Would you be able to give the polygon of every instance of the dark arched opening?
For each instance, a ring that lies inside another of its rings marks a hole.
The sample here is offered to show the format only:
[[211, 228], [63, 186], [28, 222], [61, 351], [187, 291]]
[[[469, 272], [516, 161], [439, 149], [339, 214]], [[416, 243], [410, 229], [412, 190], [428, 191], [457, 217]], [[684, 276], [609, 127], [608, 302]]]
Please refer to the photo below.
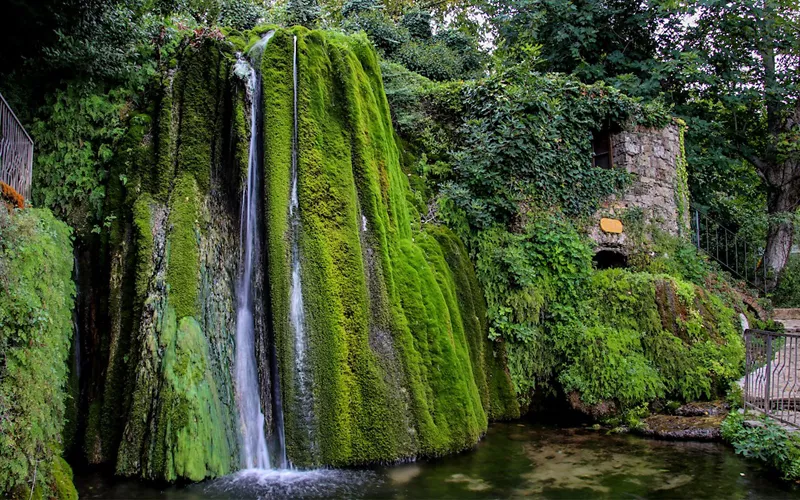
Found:
[[599, 270], [614, 268], [626, 268], [628, 265], [627, 256], [620, 252], [612, 250], [599, 250], [594, 256], [593, 260], [595, 268]]

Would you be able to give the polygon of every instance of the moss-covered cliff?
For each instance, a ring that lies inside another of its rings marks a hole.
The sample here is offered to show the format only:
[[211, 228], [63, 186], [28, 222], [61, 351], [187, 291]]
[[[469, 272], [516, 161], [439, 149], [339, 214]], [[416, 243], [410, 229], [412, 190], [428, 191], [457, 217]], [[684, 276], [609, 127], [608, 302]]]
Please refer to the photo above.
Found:
[[64, 443], [62, 432], [68, 434], [65, 420], [74, 420], [74, 412], [70, 411], [75, 395], [68, 383], [72, 358], [73, 319], [72, 315], [75, 287], [72, 281], [73, 259], [69, 228], [45, 209], [9, 210], [0, 199], [0, 496], [7, 498], [49, 498], [72, 499], [77, 498], [69, 467], [61, 457]]
[[[366, 40], [301, 29], [278, 31], [268, 44], [261, 65], [265, 103], [265, 191], [268, 246], [268, 270], [274, 331], [279, 353], [289, 456], [297, 463], [349, 464], [451, 452], [473, 445], [486, 428], [487, 419], [514, 416], [517, 410], [500, 347], [487, 341], [483, 298], [464, 250], [444, 228], [421, 229], [405, 201], [409, 183], [402, 172], [376, 56]], [[293, 361], [298, 355], [290, 318], [291, 258], [292, 233], [289, 209], [293, 121], [293, 58], [294, 36], [298, 53], [298, 156], [299, 238], [313, 409], [310, 422], [300, 407], [303, 391]]]
[[[488, 341], [484, 299], [463, 245], [445, 228], [419, 225], [419, 218], [407, 204], [408, 182], [403, 174], [375, 53], [365, 39], [297, 29], [276, 31], [260, 60], [264, 99], [263, 254], [257, 266], [256, 343], [263, 412], [270, 432], [274, 427], [269, 343], [275, 342], [285, 416], [288, 458], [297, 465], [345, 465], [453, 452], [475, 444], [490, 420], [519, 415], [501, 344]], [[108, 320], [98, 332], [101, 365], [88, 385], [84, 405], [83, 448], [89, 461], [115, 463], [117, 473], [155, 479], [201, 479], [230, 473], [240, 467], [238, 409], [233, 380], [236, 318], [236, 285], [240, 264], [239, 206], [248, 159], [250, 97], [245, 83], [233, 70], [237, 55], [265, 29], [225, 39], [199, 34], [182, 47], [150, 108], [135, 116], [111, 173], [107, 210], [117, 216], [103, 245], [108, 281]], [[298, 383], [294, 331], [290, 325], [291, 249], [295, 241], [302, 264], [302, 298], [307, 340], [303, 388]], [[293, 37], [298, 36], [298, 224], [291, 230], [289, 204], [294, 126]]]

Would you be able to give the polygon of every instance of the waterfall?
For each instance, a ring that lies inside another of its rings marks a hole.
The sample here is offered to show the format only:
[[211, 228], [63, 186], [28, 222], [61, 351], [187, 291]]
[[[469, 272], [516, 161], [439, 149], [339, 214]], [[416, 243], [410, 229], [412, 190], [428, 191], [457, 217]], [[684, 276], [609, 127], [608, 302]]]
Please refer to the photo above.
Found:
[[79, 393], [80, 391], [81, 363], [80, 326], [79, 317], [80, 295], [80, 287], [79, 262], [76, 250], [74, 258], [74, 278], [73, 280], [76, 285], [75, 297], [73, 313], [73, 321], [74, 335], [73, 339], [74, 347], [74, 369], [78, 383]]
[[296, 406], [307, 431], [312, 454], [314, 453], [312, 436], [313, 402], [307, 363], [307, 333], [305, 329], [305, 314], [302, 289], [300, 245], [299, 241], [301, 232], [300, 222], [298, 191], [298, 75], [297, 52], [297, 36], [293, 41], [293, 127], [291, 161], [291, 195], [289, 209], [291, 236], [291, 278], [290, 301], [290, 322], [294, 337], [294, 367], [296, 375], [296, 380], [298, 400]]
[[[244, 61], [243, 63], [248, 71], [248, 82], [252, 93], [251, 106], [251, 134], [247, 178], [247, 184], [242, 195], [241, 212], [241, 239], [243, 247], [242, 264], [243, 269], [237, 292], [238, 299], [236, 333], [235, 374], [242, 441], [242, 457], [246, 468], [268, 469], [271, 465], [267, 444], [264, 415], [262, 411], [258, 378], [258, 367], [255, 354], [253, 303], [253, 277], [255, 256], [260, 248], [260, 235], [258, 223], [259, 177], [261, 166], [261, 123], [263, 111], [263, 104], [260, 73]], [[253, 49], [255, 57], [260, 58], [260, 52], [271, 36], [271, 31]], [[281, 466], [285, 466], [285, 451], [280, 451], [283, 457]]]

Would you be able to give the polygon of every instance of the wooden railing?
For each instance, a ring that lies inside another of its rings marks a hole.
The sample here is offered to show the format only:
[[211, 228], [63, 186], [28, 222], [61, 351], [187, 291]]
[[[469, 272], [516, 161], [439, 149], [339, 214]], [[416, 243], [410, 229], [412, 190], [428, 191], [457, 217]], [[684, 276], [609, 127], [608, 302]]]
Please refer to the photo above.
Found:
[[32, 179], [33, 153], [33, 141], [17, 118], [4, 98], [0, 94], [0, 180], [13, 188], [27, 200], [30, 200]]

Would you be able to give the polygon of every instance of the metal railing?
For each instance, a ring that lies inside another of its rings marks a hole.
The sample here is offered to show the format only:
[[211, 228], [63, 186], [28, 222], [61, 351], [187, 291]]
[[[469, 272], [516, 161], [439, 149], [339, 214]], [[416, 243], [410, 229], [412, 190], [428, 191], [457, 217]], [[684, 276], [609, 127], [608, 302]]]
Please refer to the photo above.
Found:
[[4, 182], [13, 188], [26, 199], [30, 199], [32, 179], [33, 151], [34, 143], [4, 98], [0, 94], [0, 181]]
[[762, 293], [766, 294], [766, 266], [762, 266], [764, 247], [755, 245], [724, 226], [714, 219], [693, 205], [691, 209], [691, 236], [692, 242], [695, 246], [717, 262], [722, 268], [736, 278], [742, 280]]
[[774, 419], [800, 428], [800, 334], [771, 332], [762, 330], [748, 329], [745, 333], [745, 343], [746, 355], [745, 360], [744, 405], [746, 409], [751, 409], [761, 412]]

